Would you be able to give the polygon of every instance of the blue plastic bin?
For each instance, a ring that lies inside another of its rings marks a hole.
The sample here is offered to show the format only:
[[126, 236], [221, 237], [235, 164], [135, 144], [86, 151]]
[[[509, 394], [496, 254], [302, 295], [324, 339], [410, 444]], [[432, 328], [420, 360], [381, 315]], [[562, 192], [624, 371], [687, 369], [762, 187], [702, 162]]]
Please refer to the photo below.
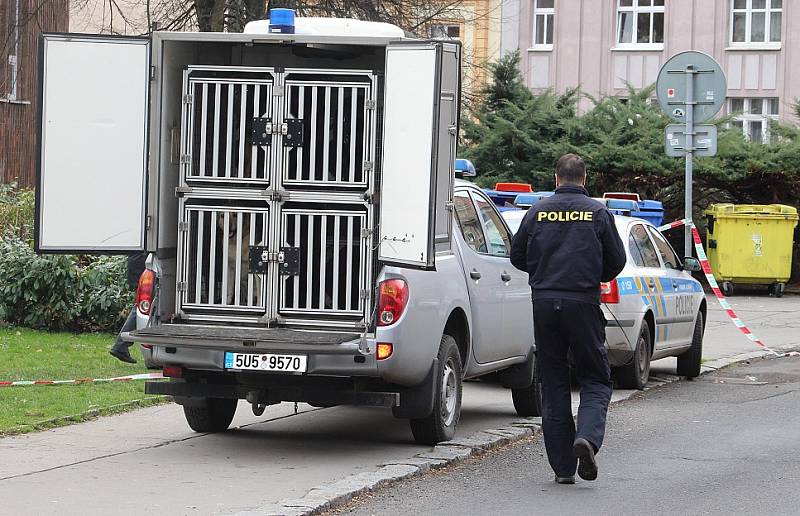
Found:
[[662, 202], [654, 200], [643, 200], [639, 202], [639, 209], [631, 212], [631, 216], [641, 218], [649, 222], [657, 227], [662, 225], [664, 217], [664, 211]]
[[519, 194], [518, 192], [514, 192], [500, 191], [492, 189], [484, 189], [484, 191], [490, 198], [497, 207], [512, 206], [515, 199]]

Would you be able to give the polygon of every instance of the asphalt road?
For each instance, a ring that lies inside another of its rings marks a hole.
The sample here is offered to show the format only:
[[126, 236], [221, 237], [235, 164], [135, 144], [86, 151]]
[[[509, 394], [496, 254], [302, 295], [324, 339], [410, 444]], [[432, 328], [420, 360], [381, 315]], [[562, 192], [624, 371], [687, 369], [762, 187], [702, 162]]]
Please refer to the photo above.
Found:
[[673, 383], [611, 407], [606, 443], [598, 456], [600, 475], [596, 482], [581, 481], [572, 486], [555, 485], [544, 452], [543, 440], [539, 436], [464, 464], [379, 490], [336, 512], [345, 515], [528, 514], [636, 514], [798, 514], [800, 492], [800, 358], [762, 360], [718, 371], [697, 381]]
[[[301, 497], [314, 487], [326, 485], [356, 473], [374, 471], [383, 463], [404, 459], [432, 448], [414, 444], [406, 421], [394, 420], [388, 410], [341, 407], [317, 410], [302, 404], [295, 415], [293, 403], [269, 407], [262, 417], [253, 416], [246, 405], [241, 403], [231, 431], [224, 434], [210, 435], [193, 433], [186, 424], [180, 407], [168, 404], [58, 429], [21, 436], [0, 438], [0, 514], [96, 514], [100, 515], [152, 513], [163, 514], [228, 514], [256, 508], [284, 499]], [[740, 315], [764, 341], [777, 348], [796, 348], [800, 343], [800, 320], [795, 316], [799, 297], [771, 298], [762, 295], [755, 297], [735, 297], [730, 300]], [[494, 384], [468, 382], [465, 388], [462, 418], [455, 438], [466, 437], [479, 430], [506, 425], [516, 419], [509, 391]], [[729, 321], [713, 299], [709, 298], [709, 320], [704, 345], [704, 359], [711, 360], [759, 351]], [[675, 373], [675, 358], [654, 362], [652, 371]], [[615, 399], [625, 399], [632, 391], [615, 391]]]

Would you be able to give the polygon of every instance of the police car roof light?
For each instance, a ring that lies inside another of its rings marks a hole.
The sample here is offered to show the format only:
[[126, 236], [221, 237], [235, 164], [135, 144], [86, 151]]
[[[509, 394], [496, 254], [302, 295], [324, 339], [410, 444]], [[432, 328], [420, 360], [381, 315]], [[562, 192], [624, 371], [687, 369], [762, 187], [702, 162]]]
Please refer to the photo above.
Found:
[[475, 167], [471, 161], [467, 159], [459, 158], [455, 160], [455, 164], [454, 168], [456, 176], [461, 177], [474, 177], [477, 175]]
[[269, 21], [269, 33], [278, 33], [293, 34], [295, 31], [295, 13], [293, 9], [279, 8], [274, 8], [270, 10]]
[[630, 200], [638, 202], [637, 203], [641, 201], [640, 197], [638, 193], [622, 192], [607, 192], [603, 194], [603, 198], [610, 199], [623, 199]]
[[530, 184], [521, 183], [503, 182], [498, 182], [495, 186], [495, 190], [502, 192], [511, 192], [528, 193], [532, 192], [532, 188]]

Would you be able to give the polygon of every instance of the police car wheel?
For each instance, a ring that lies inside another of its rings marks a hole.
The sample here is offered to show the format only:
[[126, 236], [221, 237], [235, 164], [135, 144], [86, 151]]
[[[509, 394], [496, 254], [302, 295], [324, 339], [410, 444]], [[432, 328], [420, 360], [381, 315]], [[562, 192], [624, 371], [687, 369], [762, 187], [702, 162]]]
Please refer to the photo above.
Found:
[[541, 416], [542, 396], [541, 387], [541, 383], [538, 378], [534, 378], [534, 380], [530, 386], [526, 388], [512, 389], [512, 398], [515, 410], [519, 417]]
[[424, 418], [410, 420], [410, 425], [415, 441], [420, 444], [433, 445], [440, 442], [451, 440], [454, 436], [456, 427], [460, 418], [463, 373], [460, 355], [456, 341], [452, 336], [444, 334], [440, 342], [435, 383], [436, 387], [432, 413]]
[[615, 376], [619, 387], [625, 389], [634, 389], [643, 390], [649, 378], [651, 353], [652, 348], [651, 337], [649, 327], [647, 320], [643, 320], [636, 346], [630, 363], [616, 369]]
[[183, 407], [186, 420], [192, 430], [196, 432], [207, 433], [221, 432], [227, 430], [234, 416], [238, 403], [238, 399], [210, 398], [206, 398], [205, 404], [198, 406], [190, 406], [186, 405]]
[[702, 312], [698, 313], [694, 329], [691, 347], [685, 352], [677, 357], [677, 375], [689, 378], [694, 378], [699, 376], [701, 370], [702, 354], [702, 347], [704, 328], [704, 320]]

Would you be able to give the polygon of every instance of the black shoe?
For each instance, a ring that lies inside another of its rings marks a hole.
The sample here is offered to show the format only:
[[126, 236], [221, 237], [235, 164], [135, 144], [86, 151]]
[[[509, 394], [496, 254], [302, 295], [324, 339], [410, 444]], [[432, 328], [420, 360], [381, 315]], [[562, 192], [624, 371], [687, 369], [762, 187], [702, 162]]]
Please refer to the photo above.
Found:
[[575, 480], [574, 476], [570, 476], [562, 477], [556, 475], [554, 481], [558, 484], [575, 484]]
[[128, 350], [121, 351], [119, 350], [112, 349], [109, 350], [109, 354], [110, 354], [119, 360], [123, 362], [134, 364], [138, 362], [130, 355]]
[[592, 481], [597, 478], [598, 470], [595, 458], [595, 452], [592, 444], [583, 438], [579, 438], [575, 440], [573, 447], [573, 453], [579, 462], [578, 467], [578, 474], [583, 480]]

